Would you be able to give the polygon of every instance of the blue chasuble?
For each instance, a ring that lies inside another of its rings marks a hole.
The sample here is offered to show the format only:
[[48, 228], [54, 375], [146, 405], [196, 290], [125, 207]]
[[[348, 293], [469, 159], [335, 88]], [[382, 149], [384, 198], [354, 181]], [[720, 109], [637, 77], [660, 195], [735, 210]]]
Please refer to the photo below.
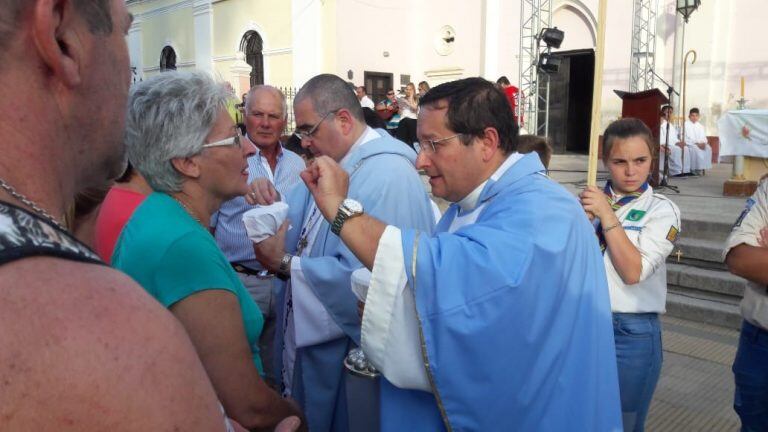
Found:
[[435, 235], [412, 229], [402, 229], [404, 263], [421, 327], [422, 351], [433, 393], [396, 388], [387, 382], [382, 382], [382, 431], [620, 431], [622, 427], [611, 312], [603, 261], [594, 231], [577, 200], [558, 184], [539, 173], [545, 170], [535, 153], [516, 161], [498, 180], [489, 180], [479, 197], [476, 222], [462, 227], [452, 234], [446, 233], [460, 210], [454, 203], [438, 224]]
[[[301, 268], [311, 288], [328, 313], [345, 334], [345, 337], [296, 350], [292, 396], [302, 405], [311, 431], [348, 431], [343, 360], [352, 344], [359, 345], [361, 323], [357, 310], [357, 300], [351, 290], [350, 278], [353, 271], [363, 266], [338, 237], [330, 232], [330, 225], [322, 219], [319, 232], [308, 257], [301, 257]], [[380, 136], [355, 149], [342, 166], [351, 175], [348, 196], [362, 203], [366, 213], [390, 224], [417, 229], [423, 232], [432, 232], [434, 219], [429, 198], [414, 166], [416, 155], [414, 151], [382, 130], [376, 130]], [[312, 204], [312, 196], [302, 182], [288, 195], [289, 212], [288, 217], [293, 227], [286, 235], [286, 251], [296, 254], [300, 229]], [[282, 370], [282, 341], [284, 317], [284, 286], [278, 293], [276, 320], [276, 371]]]

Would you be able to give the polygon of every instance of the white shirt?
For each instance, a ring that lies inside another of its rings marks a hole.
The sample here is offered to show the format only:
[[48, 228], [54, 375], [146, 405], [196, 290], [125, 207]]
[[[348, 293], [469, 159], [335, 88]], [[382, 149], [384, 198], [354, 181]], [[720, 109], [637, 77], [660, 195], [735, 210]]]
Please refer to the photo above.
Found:
[[[747, 200], [746, 207], [737, 221], [726, 241], [723, 255], [724, 259], [732, 248], [742, 244], [759, 247], [758, 238], [760, 229], [768, 225], [768, 180], [763, 180], [759, 185], [754, 195]], [[752, 281], [748, 281], [740, 307], [741, 313], [745, 320], [768, 331], [768, 287], [756, 283]]]
[[674, 203], [662, 195], [653, 193], [653, 188], [649, 187], [641, 196], [617, 210], [616, 215], [628, 238], [641, 254], [641, 269], [640, 282], [630, 286], [624, 283], [612, 263], [609, 248], [605, 250], [604, 258], [612, 311], [620, 313], [642, 313], [647, 312], [664, 313], [665, 309], [667, 286], [665, 261], [674, 249], [674, 243], [680, 231], [681, 222], [679, 209]]
[[401, 119], [404, 118], [417, 119], [418, 104], [413, 110], [405, 97], [397, 99], [398, 105], [401, 111], [399, 112]]
[[[670, 137], [669, 145], [671, 146], [679, 142], [679, 133], [677, 129], [673, 124], [669, 124], [669, 139]], [[662, 118], [660, 126], [660, 145], [665, 146], [667, 137], [667, 126], [668, 122]]]
[[707, 139], [706, 134], [704, 128], [700, 122], [693, 123], [689, 120], [686, 120], [685, 125], [685, 143], [688, 145], [694, 145], [702, 143], [707, 144]]
[[375, 105], [371, 99], [366, 95], [359, 100], [361, 107], [366, 108], [374, 109]]
[[[407, 284], [407, 277], [402, 248], [401, 230], [393, 226], [387, 226], [379, 242], [376, 254], [366, 301], [366, 308], [363, 317], [361, 333], [361, 344], [368, 360], [394, 385], [400, 388], [413, 389], [432, 392], [428, 379], [422, 356], [422, 347], [417, 313], [412, 289]], [[487, 179], [458, 203], [461, 209], [459, 215], [453, 220], [448, 232], [452, 233], [464, 226], [474, 223], [488, 202], [477, 205], [481, 193], [487, 182]], [[524, 155], [513, 153], [494, 173], [489, 179], [497, 180]]]
[[[342, 337], [345, 333], [335, 322], [322, 303], [315, 294], [305, 276], [301, 266], [301, 259], [308, 256], [318, 235], [323, 217], [313, 200], [311, 206], [307, 212], [307, 216], [302, 225], [300, 238], [305, 237], [307, 242], [300, 254], [291, 260], [291, 276], [286, 288], [286, 304], [292, 300], [292, 309], [287, 314], [287, 322], [285, 327], [283, 356], [283, 383], [286, 390], [284, 396], [290, 396], [295, 358], [296, 349], [326, 342]], [[350, 155], [366, 143], [381, 136], [370, 127], [366, 127], [365, 131], [350, 148], [340, 163], [348, 159]]]

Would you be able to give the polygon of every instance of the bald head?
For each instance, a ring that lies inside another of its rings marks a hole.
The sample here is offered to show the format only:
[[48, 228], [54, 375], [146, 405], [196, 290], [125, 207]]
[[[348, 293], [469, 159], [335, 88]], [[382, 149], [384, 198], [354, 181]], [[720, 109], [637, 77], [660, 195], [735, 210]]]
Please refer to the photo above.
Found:
[[310, 79], [299, 91], [294, 100], [294, 106], [306, 100], [310, 101], [316, 113], [325, 113], [345, 109], [351, 113], [352, 117], [362, 124], [364, 124], [365, 120], [359, 101], [354, 93], [349, 91], [348, 83], [343, 80], [338, 76], [330, 74], [321, 74]]
[[247, 113], [250, 109], [248, 108], [253, 106], [255, 100], [262, 97], [273, 97], [279, 101], [281, 109], [281, 113], [283, 120], [286, 120], [288, 115], [287, 102], [285, 96], [281, 90], [273, 86], [267, 85], [258, 85], [251, 88], [247, 94], [245, 101], [245, 109]]
[[285, 97], [279, 89], [266, 85], [252, 87], [246, 98], [245, 113], [245, 122], [248, 138], [261, 150], [273, 150], [277, 148], [285, 127], [287, 119], [287, 106]]

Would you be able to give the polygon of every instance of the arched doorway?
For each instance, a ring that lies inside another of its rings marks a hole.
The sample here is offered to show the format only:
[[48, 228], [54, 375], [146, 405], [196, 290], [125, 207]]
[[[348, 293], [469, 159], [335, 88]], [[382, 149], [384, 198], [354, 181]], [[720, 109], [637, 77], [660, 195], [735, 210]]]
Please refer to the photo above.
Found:
[[174, 49], [170, 46], [165, 46], [162, 50], [161, 54], [160, 63], [160, 71], [176, 70], [176, 54]]
[[245, 62], [251, 66], [250, 81], [250, 86], [260, 85], [264, 84], [264, 71], [263, 48], [263, 40], [259, 33], [253, 30], [249, 30], [244, 35], [240, 44], [240, 49], [245, 55]]

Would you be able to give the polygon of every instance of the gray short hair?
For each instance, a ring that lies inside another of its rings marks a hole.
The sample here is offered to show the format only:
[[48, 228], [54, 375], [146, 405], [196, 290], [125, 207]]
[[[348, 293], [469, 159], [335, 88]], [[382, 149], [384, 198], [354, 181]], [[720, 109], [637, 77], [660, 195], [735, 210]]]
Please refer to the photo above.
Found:
[[281, 102], [281, 107], [283, 118], [283, 120], [286, 120], [288, 116], [288, 110], [286, 97], [282, 91], [276, 87], [269, 85], [256, 85], [249, 90], [246, 97], [244, 107], [246, 112], [245, 115], [248, 114], [250, 102], [251, 98], [256, 91], [266, 90], [274, 92], [279, 98]]
[[348, 109], [354, 118], [363, 123], [366, 121], [359, 101], [354, 92], [350, 91], [349, 84], [336, 75], [328, 74], [321, 74], [310, 79], [299, 91], [294, 99], [294, 107], [305, 99], [310, 100], [316, 113], [321, 116], [333, 111], [341, 109]]
[[162, 192], [179, 192], [185, 179], [173, 166], [171, 162], [174, 158], [190, 157], [199, 153], [203, 150], [202, 146], [222, 110], [226, 108], [230, 95], [224, 85], [216, 82], [204, 72], [181, 72], [173, 71], [159, 74], [133, 86], [129, 96], [126, 126], [126, 145], [129, 161], [145, 178], [153, 189]]

